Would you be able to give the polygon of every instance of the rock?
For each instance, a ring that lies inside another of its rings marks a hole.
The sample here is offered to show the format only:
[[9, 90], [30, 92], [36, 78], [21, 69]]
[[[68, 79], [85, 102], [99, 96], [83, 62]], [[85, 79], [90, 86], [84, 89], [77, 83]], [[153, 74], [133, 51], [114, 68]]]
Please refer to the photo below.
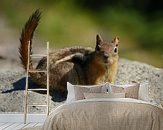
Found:
[[[18, 62], [9, 61], [2, 59], [0, 62], [0, 101], [1, 103], [0, 108], [0, 112], [23, 112], [24, 110], [23, 105], [24, 107], [23, 101], [24, 97], [25, 79], [25, 73], [24, 71]], [[116, 82], [114, 83], [119, 84], [126, 84], [130, 83], [134, 81], [142, 83], [148, 81], [149, 83], [149, 90], [150, 96], [155, 102], [163, 104], [163, 69], [156, 68], [150, 65], [143, 63], [135, 61], [132, 61], [124, 59], [120, 59], [119, 64], [118, 72]], [[46, 96], [47, 95], [36, 92], [31, 92], [29, 95], [29, 100], [32, 104], [32, 102], [36, 103], [45, 104], [46, 102]], [[55, 107], [60, 104], [65, 103], [63, 102], [54, 102], [52, 97], [50, 97], [50, 109], [54, 108]], [[30, 112], [44, 112], [47, 110], [46, 109], [38, 107], [31, 107]]]
[[[24, 70], [19, 63], [20, 62], [14, 62], [11, 60], [0, 60], [0, 101], [1, 103], [0, 108], [0, 112], [23, 112], [24, 110], [24, 99], [25, 81], [25, 72]], [[30, 92], [29, 95], [29, 103], [47, 104], [46, 103], [46, 96], [47, 95], [36, 92]], [[45, 107], [31, 107], [29, 110], [29, 112], [38, 112], [45, 113], [46, 111]], [[61, 103], [55, 102], [51, 100], [50, 103], [50, 110], [55, 107], [59, 104], [63, 104]], [[31, 84], [29, 81], [29, 88]]]
[[120, 59], [119, 63], [118, 72], [115, 84], [127, 84], [133, 82], [131, 81], [135, 81], [141, 83], [149, 82], [149, 96], [153, 102], [155, 102], [163, 104], [163, 69], [159, 68], [156, 68], [150, 65], [143, 63], [135, 61], [132, 61], [124, 59]]

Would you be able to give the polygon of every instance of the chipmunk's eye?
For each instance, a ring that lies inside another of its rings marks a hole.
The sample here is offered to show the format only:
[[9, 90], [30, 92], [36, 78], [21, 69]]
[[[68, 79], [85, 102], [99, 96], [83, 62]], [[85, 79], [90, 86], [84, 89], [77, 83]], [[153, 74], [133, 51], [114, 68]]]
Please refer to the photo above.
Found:
[[114, 53], [117, 53], [118, 52], [118, 48], [116, 46], [114, 49]]

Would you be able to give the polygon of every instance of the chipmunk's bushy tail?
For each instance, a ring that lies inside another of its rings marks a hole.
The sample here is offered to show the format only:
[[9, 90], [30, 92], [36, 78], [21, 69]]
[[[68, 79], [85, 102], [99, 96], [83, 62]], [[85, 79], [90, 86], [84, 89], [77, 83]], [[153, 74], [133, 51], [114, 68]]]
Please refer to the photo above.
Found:
[[[39, 10], [40, 9], [37, 9], [28, 20], [25, 25], [23, 29], [22, 30], [20, 40], [20, 44], [21, 42], [19, 50], [20, 56], [21, 61], [24, 68], [25, 69], [27, 69], [28, 55], [28, 48], [29, 40], [31, 45], [32, 45], [32, 40], [34, 32], [38, 24], [40, 19], [41, 13]], [[31, 60], [30, 59], [30, 64], [29, 68], [32, 69], [33, 67]], [[32, 47], [30, 47], [30, 54], [32, 54]]]

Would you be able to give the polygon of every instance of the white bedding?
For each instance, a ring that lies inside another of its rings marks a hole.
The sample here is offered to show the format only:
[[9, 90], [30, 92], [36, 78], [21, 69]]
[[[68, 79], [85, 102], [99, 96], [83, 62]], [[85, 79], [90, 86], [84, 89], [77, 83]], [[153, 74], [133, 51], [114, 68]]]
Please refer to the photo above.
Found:
[[75, 101], [70, 103], [66, 103], [58, 107], [52, 111], [50, 115], [46, 120], [43, 126], [43, 130], [106, 130], [110, 129], [121, 130], [152, 130], [161, 130], [163, 127], [163, 114], [163, 109], [162, 109], [155, 105], [150, 103], [139, 100], [127, 98], [101, 98], [97, 99], [88, 99]]

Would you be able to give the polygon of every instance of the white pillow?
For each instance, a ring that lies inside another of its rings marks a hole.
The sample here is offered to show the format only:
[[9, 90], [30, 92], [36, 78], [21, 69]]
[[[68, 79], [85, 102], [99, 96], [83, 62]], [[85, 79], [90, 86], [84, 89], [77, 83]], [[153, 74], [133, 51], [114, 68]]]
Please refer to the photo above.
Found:
[[125, 93], [84, 93], [84, 95], [86, 99], [99, 98], [125, 98]]
[[138, 83], [133, 83], [129, 84], [120, 85], [116, 84], [111, 84], [112, 92], [115, 93], [125, 93], [125, 97], [128, 98], [133, 98], [138, 99], [139, 88], [140, 84]]
[[[98, 93], [105, 92], [105, 91], [108, 87], [105, 86], [109, 86], [108, 83], [106, 83], [95, 85], [72, 85], [71, 83], [67, 82], [67, 87], [68, 93], [66, 102], [70, 102], [72, 101], [84, 99], [84, 93], [88, 92], [89, 93]], [[110, 89], [108, 89], [108, 92], [110, 92]]]
[[66, 102], [70, 102], [75, 100], [74, 88], [73, 85], [68, 82], [67, 83], [67, 87], [68, 93]]
[[149, 102], [150, 101], [149, 94], [149, 83], [147, 82], [143, 83], [140, 83], [139, 91], [138, 95], [138, 99], [141, 100]]
[[104, 84], [102, 88], [101, 93], [108, 93], [112, 92], [112, 88], [110, 84], [109, 83], [105, 83], [107, 84]]

